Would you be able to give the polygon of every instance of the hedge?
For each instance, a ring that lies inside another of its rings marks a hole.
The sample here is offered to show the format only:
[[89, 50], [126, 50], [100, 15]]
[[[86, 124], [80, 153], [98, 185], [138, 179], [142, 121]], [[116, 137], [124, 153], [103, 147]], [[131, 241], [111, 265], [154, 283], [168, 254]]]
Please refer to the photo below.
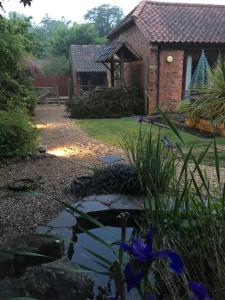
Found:
[[89, 92], [88, 94], [74, 99], [67, 104], [67, 110], [71, 115], [74, 118], [82, 119], [86, 118], [116, 118], [128, 116], [133, 115], [144, 114], [144, 98], [142, 90], [137, 88], [129, 88], [115, 87], [117, 88], [97, 89]]

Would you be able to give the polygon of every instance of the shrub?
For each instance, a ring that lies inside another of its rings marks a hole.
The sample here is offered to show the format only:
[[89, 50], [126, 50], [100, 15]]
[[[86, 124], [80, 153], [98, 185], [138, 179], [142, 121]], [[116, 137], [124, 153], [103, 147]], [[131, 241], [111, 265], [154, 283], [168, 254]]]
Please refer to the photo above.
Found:
[[36, 128], [32, 124], [29, 119], [25, 114], [14, 112], [10, 112], [0, 111], [0, 160], [9, 159], [15, 157], [26, 155], [33, 152], [37, 146], [38, 134]]
[[86, 96], [80, 97], [68, 103], [67, 110], [71, 115], [72, 117], [81, 119], [84, 118], [115, 118], [127, 116], [135, 114], [144, 114], [144, 97], [141, 90], [136, 88], [120, 88], [102, 89], [98, 90], [94, 90], [90, 92]]
[[221, 58], [217, 65], [211, 70], [209, 72], [207, 84], [201, 84], [191, 92], [196, 99], [192, 106], [192, 112], [194, 115], [199, 113], [204, 117], [210, 119], [219, 118], [224, 117], [225, 113], [225, 63]]
[[50, 76], [54, 76], [69, 75], [70, 73], [70, 68], [69, 59], [65, 56], [57, 56], [55, 57], [50, 57], [44, 60], [42, 64], [42, 67], [45, 75]]
[[191, 107], [190, 101], [186, 100], [182, 100], [182, 102], [181, 100], [176, 108], [176, 112], [179, 113], [190, 113]]
[[29, 29], [31, 25], [29, 20], [23, 20], [20, 18], [13, 17], [8, 20], [0, 15], [1, 32], [0, 37], [0, 64], [1, 68], [0, 77], [0, 110], [21, 110], [32, 113], [34, 111], [35, 99], [31, 79], [27, 73], [24, 64], [24, 59], [27, 55], [27, 53], [30, 49], [31, 41], [28, 37], [29, 35]]

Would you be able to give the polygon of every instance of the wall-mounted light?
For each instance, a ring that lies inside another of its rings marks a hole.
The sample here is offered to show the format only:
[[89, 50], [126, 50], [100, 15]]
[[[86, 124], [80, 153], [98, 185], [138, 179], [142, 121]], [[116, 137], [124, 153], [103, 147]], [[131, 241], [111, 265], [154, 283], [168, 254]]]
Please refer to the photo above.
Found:
[[172, 63], [173, 61], [173, 56], [167, 56], [166, 60], [168, 63]]

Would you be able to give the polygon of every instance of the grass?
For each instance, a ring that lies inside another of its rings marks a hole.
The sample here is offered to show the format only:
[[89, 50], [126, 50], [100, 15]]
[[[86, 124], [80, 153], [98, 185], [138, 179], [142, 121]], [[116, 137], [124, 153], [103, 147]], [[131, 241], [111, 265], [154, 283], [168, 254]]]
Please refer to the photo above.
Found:
[[[118, 146], [123, 139], [123, 137], [133, 133], [134, 131], [138, 131], [140, 125], [135, 119], [131, 118], [122, 118], [120, 119], [90, 119], [76, 120], [76, 124], [85, 132], [91, 137], [98, 140], [111, 145]], [[213, 139], [206, 139], [181, 131], [179, 131], [185, 143], [184, 150], [188, 150], [192, 146], [194, 146], [196, 155], [206, 148], [205, 147], [211, 143], [213, 143]], [[219, 156], [221, 161], [221, 165], [225, 166], [222, 160], [225, 160], [225, 137], [217, 137], [217, 144], [219, 147]], [[167, 136], [174, 143], [180, 142], [177, 138], [174, 133], [171, 129], [162, 128], [161, 130], [162, 134]], [[212, 153], [208, 153], [204, 162], [210, 165], [214, 163], [214, 157]], [[157, 126], [153, 126], [153, 135], [156, 135], [159, 129]], [[152, 125], [143, 122], [142, 126], [147, 128]]]

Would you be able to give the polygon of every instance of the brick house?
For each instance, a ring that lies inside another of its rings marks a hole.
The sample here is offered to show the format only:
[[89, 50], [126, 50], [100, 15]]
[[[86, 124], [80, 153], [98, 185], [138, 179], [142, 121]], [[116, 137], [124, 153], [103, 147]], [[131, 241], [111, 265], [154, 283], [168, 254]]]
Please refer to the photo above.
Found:
[[185, 93], [188, 89], [202, 50], [204, 50], [207, 58], [211, 66], [216, 63], [219, 55], [224, 56], [225, 50], [225, 6], [220, 5], [170, 3], [152, 1], [142, 1], [134, 9], [108, 36], [109, 44], [100, 54], [97, 61], [103, 63], [108, 69], [108, 80], [111, 86], [120, 85], [142, 87], [145, 93], [146, 107], [146, 113], [154, 113], [158, 105], [163, 109], [174, 110], [177, 105], [184, 97]]
[[92, 89], [99, 86], [108, 86], [107, 79], [107, 69], [104, 65], [95, 63], [97, 57], [103, 49], [105, 47], [98, 45], [70, 45], [70, 57], [72, 72], [73, 90], [75, 96], [79, 95], [82, 88], [83, 91]]

